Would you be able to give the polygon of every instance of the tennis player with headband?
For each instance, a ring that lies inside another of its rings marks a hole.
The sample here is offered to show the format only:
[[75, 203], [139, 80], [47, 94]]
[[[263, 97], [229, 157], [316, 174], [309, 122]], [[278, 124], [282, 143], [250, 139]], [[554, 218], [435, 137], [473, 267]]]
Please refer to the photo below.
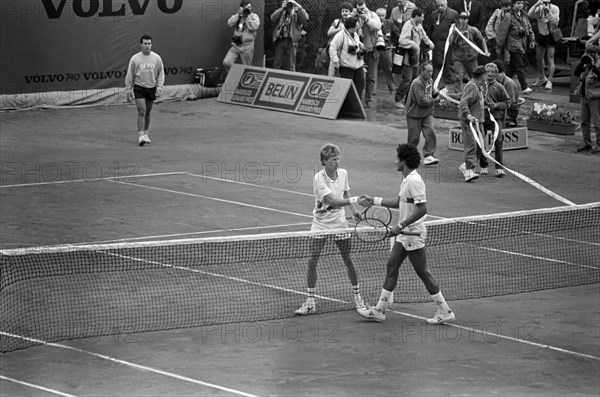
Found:
[[[361, 217], [357, 208], [358, 196], [350, 197], [349, 192], [350, 188], [348, 180], [348, 174], [345, 169], [339, 168], [340, 160], [340, 151], [337, 145], [329, 143], [320, 148], [320, 160], [324, 168], [313, 177], [313, 189], [315, 201], [311, 231], [316, 232], [348, 228], [348, 224], [343, 206], [352, 206], [354, 219], [358, 221]], [[315, 290], [317, 279], [317, 265], [320, 255], [328, 236], [324, 235], [315, 235], [311, 242], [311, 256], [308, 261], [307, 290], [308, 297], [306, 302], [294, 312], [298, 315], [304, 315], [316, 313], [315, 299]], [[355, 268], [350, 256], [351, 248], [351, 236], [348, 232], [334, 235], [335, 242], [347, 268], [347, 273], [352, 285], [354, 299], [357, 310], [364, 308], [364, 302], [360, 295], [359, 284]]]
[[[455, 316], [447, 304], [441, 292], [437, 281], [427, 266], [425, 245], [426, 235], [426, 227], [424, 223], [427, 212], [425, 183], [417, 171], [421, 162], [420, 154], [415, 146], [407, 144], [402, 144], [397, 147], [397, 170], [403, 173], [403, 178], [398, 197], [388, 198], [361, 196], [359, 203], [364, 206], [376, 205], [390, 208], [399, 207], [399, 223], [391, 228], [392, 235], [396, 236], [387, 264], [387, 272], [379, 301], [375, 307], [366, 307], [357, 311], [361, 316], [370, 320], [382, 322], [386, 317], [385, 312], [390, 306], [393, 301], [393, 293], [398, 281], [400, 267], [408, 256], [417, 275], [422, 281], [437, 307], [437, 311], [434, 317], [426, 320], [430, 324], [439, 324], [454, 320]], [[420, 232], [419, 236], [401, 234], [402, 231], [411, 232]]]

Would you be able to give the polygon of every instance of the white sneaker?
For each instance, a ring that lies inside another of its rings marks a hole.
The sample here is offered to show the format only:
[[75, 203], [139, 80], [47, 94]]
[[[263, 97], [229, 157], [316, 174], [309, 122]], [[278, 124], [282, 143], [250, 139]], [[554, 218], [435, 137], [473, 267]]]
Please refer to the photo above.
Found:
[[466, 172], [466, 165], [467, 164], [463, 163], [459, 166], [459, 171], [461, 171], [464, 176]]
[[487, 175], [488, 173], [488, 168], [486, 167], [482, 167], [484, 168], [481, 168], [480, 174], [483, 175]]
[[362, 298], [359, 294], [355, 294], [355, 298], [354, 296], [356, 308], [357, 310], [366, 308], [365, 304]]
[[533, 89], [532, 89], [529, 87], [522, 91], [523, 94], [529, 94], [533, 92]]
[[496, 177], [500, 178], [504, 178], [505, 177], [505, 173], [503, 169], [497, 169], [496, 172]]
[[365, 308], [357, 310], [358, 314], [363, 317], [367, 319], [379, 322], [381, 322], [385, 321], [386, 315], [383, 313], [379, 311], [374, 307], [365, 307]]
[[146, 142], [144, 135], [139, 135], [138, 138], [138, 142], [139, 146], [144, 146], [144, 145]]
[[316, 303], [307, 301], [298, 309], [295, 312], [296, 315], [305, 315], [312, 314], [316, 313], [316, 309], [315, 304]]
[[437, 312], [434, 317], [426, 320], [428, 324], [442, 324], [446, 322], [455, 320], [455, 316], [453, 312], [451, 311], [447, 313], [443, 313]]
[[394, 101], [394, 103], [395, 107], [401, 110], [404, 110], [404, 104], [400, 101], [398, 102]]
[[471, 182], [480, 177], [479, 176], [479, 175], [474, 172], [476, 171], [471, 170], [467, 170], [467, 172], [465, 172], [465, 182]]
[[549, 79], [545, 84], [544, 89], [548, 90], [552, 90], [552, 83]]
[[430, 156], [425, 157], [423, 162], [425, 166], [426, 165], [434, 165], [439, 163], [439, 160], [430, 155]]

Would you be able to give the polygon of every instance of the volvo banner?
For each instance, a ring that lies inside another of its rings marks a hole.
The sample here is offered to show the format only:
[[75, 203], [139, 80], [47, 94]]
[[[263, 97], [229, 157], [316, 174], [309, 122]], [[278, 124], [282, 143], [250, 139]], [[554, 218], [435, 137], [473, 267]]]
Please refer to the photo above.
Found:
[[[197, 68], [222, 67], [222, 61], [230, 46], [233, 29], [227, 25], [227, 20], [239, 10], [239, 0], [210, 1], [200, 0], [1, 0], [0, 5], [0, 94], [11, 94], [98, 89], [123, 87], [129, 59], [140, 50], [140, 38], [144, 33], [153, 36], [153, 50], [161, 56], [165, 67], [166, 85], [192, 84]], [[264, 0], [252, 2], [253, 11], [259, 15], [262, 23], [256, 41], [254, 59], [255, 65], [263, 65], [263, 52]]]

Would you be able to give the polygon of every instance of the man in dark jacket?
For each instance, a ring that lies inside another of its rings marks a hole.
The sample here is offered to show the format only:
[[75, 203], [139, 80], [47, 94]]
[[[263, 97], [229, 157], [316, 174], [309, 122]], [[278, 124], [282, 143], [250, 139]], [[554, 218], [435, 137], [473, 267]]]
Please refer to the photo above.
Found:
[[497, 37], [498, 54], [504, 54], [507, 50], [510, 58], [506, 63], [506, 74], [510, 79], [516, 74], [524, 94], [528, 94], [533, 91], [528, 85], [524, 73], [524, 58], [527, 48], [535, 48], [535, 37], [531, 25], [527, 16], [523, 10], [524, 4], [523, 0], [513, 0], [513, 8], [503, 19], [498, 30]]
[[452, 24], [458, 24], [458, 12], [448, 6], [447, 0], [436, 0], [437, 8], [427, 20], [425, 28], [426, 33], [435, 45], [432, 56], [433, 70], [433, 78], [436, 79], [439, 73], [442, 73], [442, 78], [440, 81], [440, 88], [451, 83], [452, 79], [452, 61], [451, 52], [449, 49], [446, 59], [444, 70], [442, 71], [442, 65], [444, 61], [445, 44]]

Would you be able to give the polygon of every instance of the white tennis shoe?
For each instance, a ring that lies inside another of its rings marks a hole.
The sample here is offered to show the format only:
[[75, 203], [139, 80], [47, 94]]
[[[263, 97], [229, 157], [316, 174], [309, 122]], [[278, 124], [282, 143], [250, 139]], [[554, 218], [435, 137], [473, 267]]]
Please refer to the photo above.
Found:
[[138, 136], [138, 142], [139, 146], [143, 146], [147, 143], [151, 143], [151, 141], [148, 136], [147, 134], [143, 134]]
[[366, 307], [361, 309], [357, 309], [358, 314], [364, 318], [374, 321], [379, 322], [384, 322], [386, 317], [385, 313], [383, 313], [379, 311], [374, 307]]
[[424, 158], [423, 163], [425, 165], [434, 165], [439, 163], [439, 160], [430, 155]]
[[443, 313], [437, 312], [434, 317], [426, 320], [428, 324], [443, 324], [443, 323], [455, 320], [455, 316], [453, 312], [451, 311], [447, 313]]
[[298, 309], [295, 312], [296, 315], [307, 315], [316, 313], [316, 307], [314, 302], [307, 301]]

